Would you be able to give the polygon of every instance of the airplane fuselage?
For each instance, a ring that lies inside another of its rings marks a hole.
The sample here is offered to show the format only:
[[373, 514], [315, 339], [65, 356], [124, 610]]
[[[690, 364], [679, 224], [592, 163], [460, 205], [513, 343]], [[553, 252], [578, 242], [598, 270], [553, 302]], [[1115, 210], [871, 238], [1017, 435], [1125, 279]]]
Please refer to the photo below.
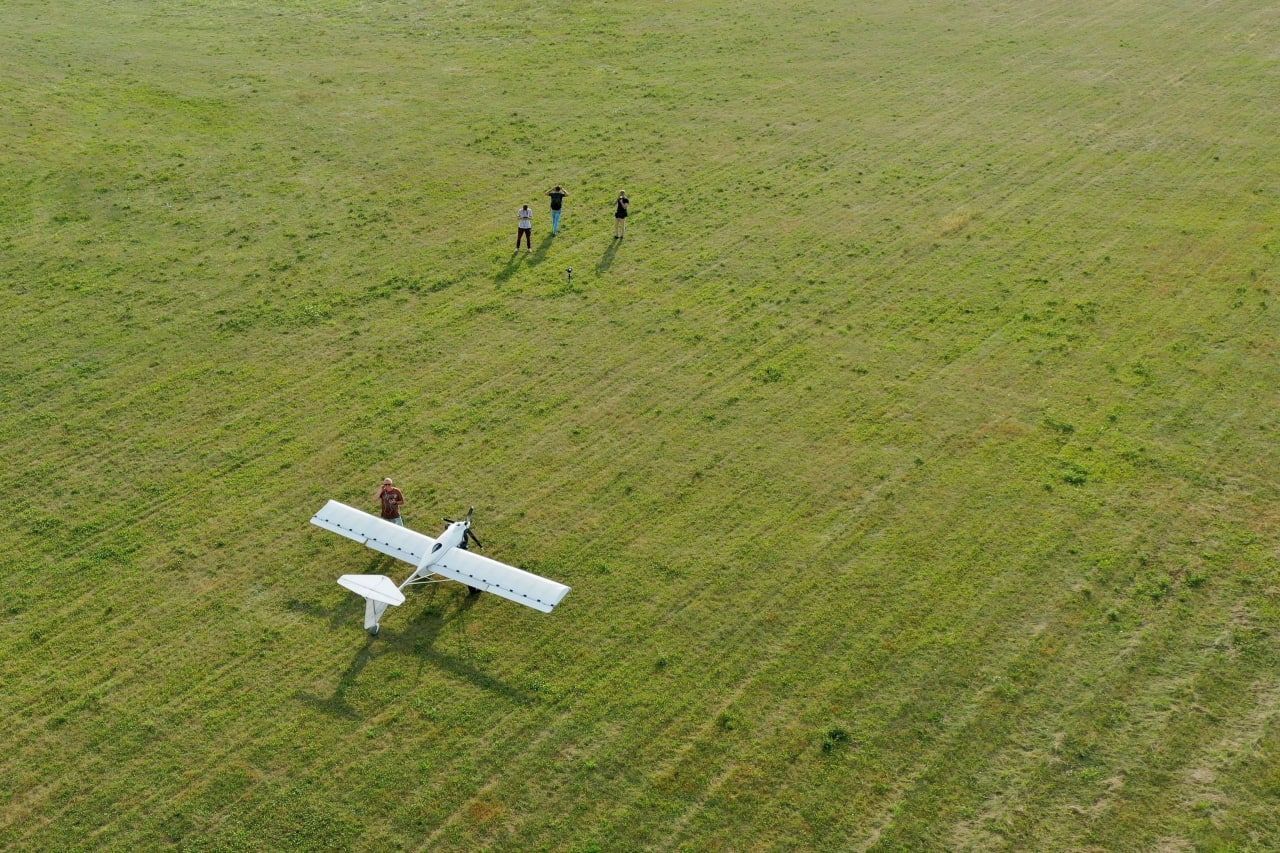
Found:
[[432, 574], [431, 567], [437, 563], [455, 548], [460, 546], [464, 541], [470, 524], [469, 519], [450, 523], [439, 537], [428, 553], [424, 555], [417, 568], [401, 585], [401, 590], [412, 581]]

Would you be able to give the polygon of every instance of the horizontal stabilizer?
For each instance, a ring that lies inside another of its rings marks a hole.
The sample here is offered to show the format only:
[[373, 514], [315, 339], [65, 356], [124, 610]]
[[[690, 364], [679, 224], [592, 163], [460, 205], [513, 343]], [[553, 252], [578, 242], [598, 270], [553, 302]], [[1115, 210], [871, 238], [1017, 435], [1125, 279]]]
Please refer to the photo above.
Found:
[[453, 548], [440, 561], [430, 566], [430, 570], [449, 578], [543, 612], [551, 612], [570, 591], [568, 586], [459, 548]]
[[404, 595], [390, 578], [382, 575], [352, 575], [348, 574], [340, 577], [337, 582], [343, 587], [367, 599], [387, 605], [398, 606], [405, 601]]

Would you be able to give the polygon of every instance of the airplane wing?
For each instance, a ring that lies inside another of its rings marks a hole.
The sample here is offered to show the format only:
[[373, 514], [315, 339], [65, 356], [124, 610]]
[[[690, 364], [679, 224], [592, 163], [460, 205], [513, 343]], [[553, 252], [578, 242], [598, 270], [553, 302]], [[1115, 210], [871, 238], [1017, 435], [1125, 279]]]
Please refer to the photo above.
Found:
[[416, 566], [436, 542], [433, 538], [361, 511], [337, 501], [331, 499], [311, 520], [312, 524], [363, 544], [370, 548]]
[[459, 548], [453, 548], [438, 562], [429, 568], [441, 575], [543, 612], [551, 612], [570, 591], [570, 587], [548, 579]]

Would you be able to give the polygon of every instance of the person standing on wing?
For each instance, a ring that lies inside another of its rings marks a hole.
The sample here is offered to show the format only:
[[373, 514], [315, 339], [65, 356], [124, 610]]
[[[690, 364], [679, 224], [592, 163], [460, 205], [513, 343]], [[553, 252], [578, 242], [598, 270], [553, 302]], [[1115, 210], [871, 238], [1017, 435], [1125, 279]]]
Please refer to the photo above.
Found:
[[624, 239], [626, 219], [629, 214], [629, 200], [625, 192], [620, 192], [617, 200], [617, 204], [615, 212], [615, 228], [614, 239]]
[[563, 199], [568, 195], [559, 184], [545, 194], [550, 197], [550, 202], [551, 220], [553, 235], [557, 234], [562, 214]]
[[518, 252], [522, 238], [525, 240], [527, 252], [531, 252], [531, 236], [533, 217], [532, 211], [526, 203], [518, 212], [518, 229], [516, 245], [516, 252]]
[[388, 477], [383, 480], [379, 490], [373, 497], [380, 502], [380, 512], [381, 518], [403, 527], [404, 523], [400, 513], [405, 501], [402, 491], [393, 485], [393, 480]]

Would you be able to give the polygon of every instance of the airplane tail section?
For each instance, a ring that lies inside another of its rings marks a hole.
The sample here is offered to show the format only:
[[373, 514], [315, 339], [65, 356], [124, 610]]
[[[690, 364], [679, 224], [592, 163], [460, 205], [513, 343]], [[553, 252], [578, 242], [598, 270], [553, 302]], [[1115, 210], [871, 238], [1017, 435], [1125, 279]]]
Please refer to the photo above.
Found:
[[339, 585], [365, 598], [366, 602], [364, 626], [369, 633], [376, 635], [380, 629], [379, 622], [382, 614], [388, 606], [397, 606], [403, 603], [405, 599], [404, 595], [390, 578], [382, 575], [343, 575], [338, 580]]

